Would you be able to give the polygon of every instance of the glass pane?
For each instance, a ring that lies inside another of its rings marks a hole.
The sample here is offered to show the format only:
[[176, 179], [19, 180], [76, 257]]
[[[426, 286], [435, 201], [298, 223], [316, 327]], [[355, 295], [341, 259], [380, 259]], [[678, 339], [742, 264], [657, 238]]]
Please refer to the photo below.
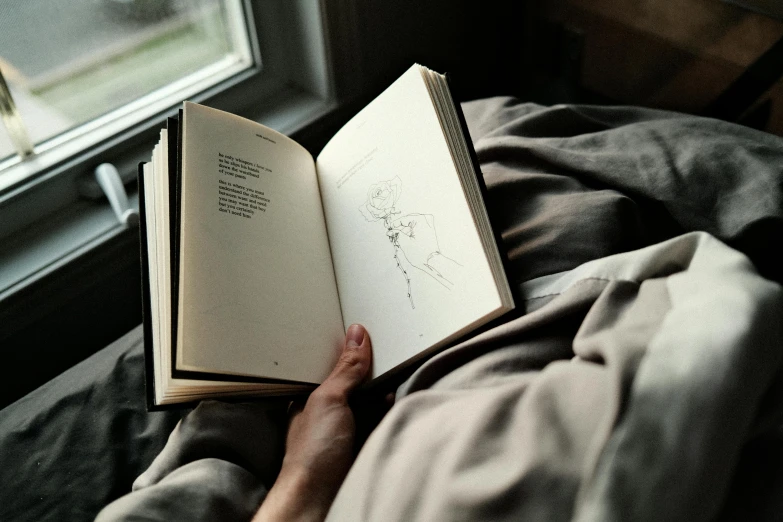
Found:
[[[235, 14], [240, 12], [238, 0], [71, 0], [66, 2], [54, 0], [27, 0], [0, 3], [0, 65], [32, 140], [38, 143], [110, 112], [206, 67], [228, 59], [242, 60], [247, 58], [247, 37], [242, 23], [237, 23]], [[4, 128], [0, 133], [0, 159], [15, 152]]]

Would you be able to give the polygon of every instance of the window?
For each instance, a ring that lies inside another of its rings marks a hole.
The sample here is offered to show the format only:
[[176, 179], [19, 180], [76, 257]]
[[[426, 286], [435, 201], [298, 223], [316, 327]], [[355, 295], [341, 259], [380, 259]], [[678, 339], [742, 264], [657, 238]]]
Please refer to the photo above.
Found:
[[106, 162], [115, 165], [134, 205], [136, 164], [149, 159], [151, 148], [166, 116], [173, 115], [185, 98], [250, 117], [288, 134], [333, 107], [322, 3], [311, 0], [75, 0], [71, 2], [32, 0], [0, 6], [0, 65], [17, 102], [18, 111], [35, 147], [35, 156], [23, 160], [14, 150], [5, 130], [0, 130], [0, 309], [11, 296], [122, 235], [130, 245], [138, 239], [116, 220], [94, 177], [95, 167]]
[[[192, 2], [172, 0], [82, 0], [64, 3], [51, 0], [34, 0], [5, 5], [0, 20], [0, 66], [15, 101], [19, 116], [36, 154], [44, 155], [78, 137], [88, 135], [80, 147], [100, 140], [112, 123], [126, 127], [155, 112], [156, 108], [200, 91], [250, 67], [259, 60], [253, 54], [240, 0], [203, 0]], [[9, 136], [0, 136], [0, 189], [31, 174], [35, 167], [27, 168], [13, 149]]]

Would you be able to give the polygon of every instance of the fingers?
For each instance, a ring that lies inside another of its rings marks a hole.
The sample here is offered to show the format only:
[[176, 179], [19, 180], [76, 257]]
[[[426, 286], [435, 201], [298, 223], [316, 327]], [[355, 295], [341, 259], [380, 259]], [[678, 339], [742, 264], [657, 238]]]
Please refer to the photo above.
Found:
[[319, 388], [322, 394], [335, 395], [343, 400], [367, 378], [370, 373], [372, 361], [372, 351], [369, 335], [363, 326], [354, 324], [348, 330], [342, 351], [335, 368]]
[[391, 222], [393, 229], [398, 229], [411, 228], [415, 223], [415, 219], [408, 215], [396, 219]]

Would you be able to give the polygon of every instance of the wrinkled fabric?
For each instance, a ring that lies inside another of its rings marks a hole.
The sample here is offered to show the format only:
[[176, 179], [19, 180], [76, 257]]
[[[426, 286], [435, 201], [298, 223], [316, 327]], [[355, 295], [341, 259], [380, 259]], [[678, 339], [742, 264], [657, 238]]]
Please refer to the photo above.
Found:
[[144, 391], [144, 365], [142, 345], [142, 329], [138, 327], [112, 344], [21, 399], [0, 411], [0, 521], [62, 521], [91, 520], [109, 502], [130, 491], [133, 480], [145, 470], [163, 447], [169, 434], [183, 415], [183, 411], [147, 412]]
[[[776, 520], [783, 505], [783, 430], [780, 418], [783, 384], [779, 376], [781, 254], [777, 248], [783, 233], [783, 141], [771, 135], [719, 121], [639, 108], [572, 106], [543, 107], [504, 97], [462, 104], [488, 189], [486, 203], [509, 257], [507, 275], [522, 297], [517, 303], [522, 315], [450, 348], [420, 367], [398, 391], [398, 401], [364, 446], [329, 515], [332, 520], [561, 519]], [[279, 406], [264, 401], [253, 406], [206, 404], [189, 414], [160, 453], [179, 413], [144, 411], [140, 330], [0, 412], [0, 459], [5, 464], [0, 520], [89, 520], [108, 502], [129, 491], [139, 473], [133, 492], [105, 508], [102, 520], [242, 520], [263, 499], [281, 459]], [[38, 459], [46, 472], [35, 471]]]
[[531, 280], [520, 287], [526, 315], [453, 348], [427, 362], [400, 390], [397, 403], [365, 444], [332, 506], [328, 520], [711, 520], [719, 513], [744, 444], [748, 441], [759, 404], [779, 371], [782, 341], [783, 293], [780, 286], [757, 275], [750, 260], [704, 233], [692, 233], [647, 248], [590, 262], [572, 271]]
[[272, 400], [251, 404], [238, 404], [204, 401], [177, 425], [164, 448], [151, 465], [133, 484], [133, 494], [125, 496], [104, 509], [96, 521], [138, 520], [249, 520], [254, 515], [279, 471], [282, 459], [287, 417], [287, 401]]
[[763, 276], [783, 283], [783, 250], [777, 247], [783, 234], [783, 141], [780, 137], [726, 122], [663, 111], [637, 108], [560, 105], [548, 108], [503, 97], [463, 103], [466, 119], [489, 191], [487, 205], [494, 214], [511, 260], [509, 277], [518, 282], [573, 268], [587, 261], [647, 246], [690, 231], [705, 231], [749, 256]]

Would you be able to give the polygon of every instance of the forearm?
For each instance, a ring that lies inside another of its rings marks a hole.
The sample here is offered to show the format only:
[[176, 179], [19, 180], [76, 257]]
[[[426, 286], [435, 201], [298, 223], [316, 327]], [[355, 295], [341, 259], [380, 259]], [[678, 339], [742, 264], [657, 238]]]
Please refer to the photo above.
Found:
[[291, 415], [286, 442], [286, 452], [278, 478], [257, 512], [254, 521], [323, 521], [352, 463], [355, 426], [353, 415], [348, 403], [348, 395], [365, 380], [371, 368], [372, 357], [369, 337], [363, 327], [352, 325], [348, 331], [343, 351], [335, 368], [323, 383], [311, 394], [303, 408], [295, 405], [291, 409]]
[[425, 266], [429, 273], [443, 284], [450, 288], [453, 286], [458, 269], [461, 265], [453, 260], [444, 256], [439, 253], [435, 253], [429, 257]]

